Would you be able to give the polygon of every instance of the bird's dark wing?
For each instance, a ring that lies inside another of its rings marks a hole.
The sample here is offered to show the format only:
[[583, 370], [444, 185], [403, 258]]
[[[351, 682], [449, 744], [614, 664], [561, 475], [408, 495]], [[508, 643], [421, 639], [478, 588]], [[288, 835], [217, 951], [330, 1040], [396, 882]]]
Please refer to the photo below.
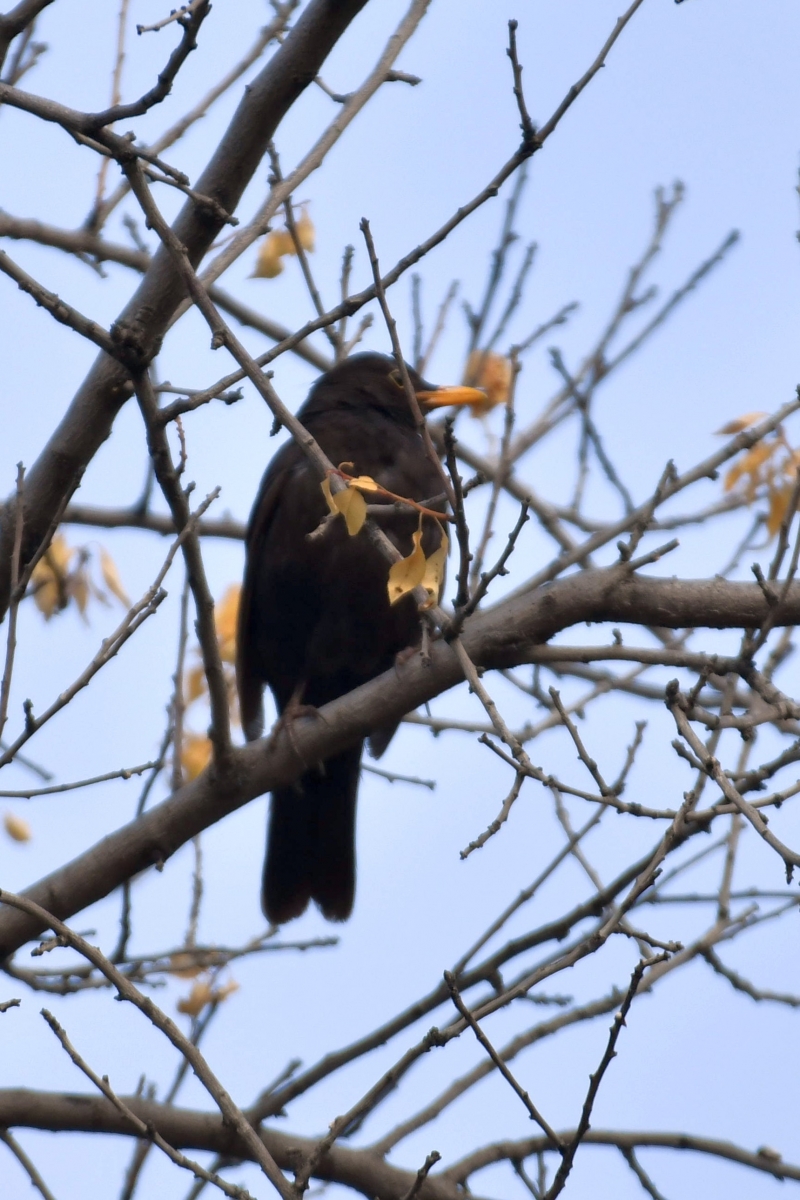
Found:
[[242, 727], [247, 740], [254, 740], [261, 736], [264, 724], [263, 701], [264, 675], [259, 671], [255, 645], [259, 615], [255, 601], [256, 577], [265, 545], [278, 512], [293, 470], [297, 467], [297, 448], [291, 443], [284, 447], [275, 458], [263, 478], [251, 515], [246, 537], [247, 556], [245, 573], [240, 598], [236, 647], [236, 673]]

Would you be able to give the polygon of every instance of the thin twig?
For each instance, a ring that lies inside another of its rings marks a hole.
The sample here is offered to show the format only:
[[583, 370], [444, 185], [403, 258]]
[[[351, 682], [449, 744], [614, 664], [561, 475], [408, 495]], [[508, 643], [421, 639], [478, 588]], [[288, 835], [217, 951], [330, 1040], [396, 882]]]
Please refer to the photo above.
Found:
[[[81, 789], [98, 784], [118, 779], [126, 780], [159, 766], [157, 759], [129, 768], [124, 768], [104, 774], [68, 783], [53, 785], [35, 789], [27, 789], [0, 791], [0, 798], [29, 799]], [[15, 761], [19, 762], [19, 755]]]
[[561, 1148], [561, 1140], [535, 1106], [528, 1093], [519, 1084], [503, 1060], [494, 1048], [472, 1013], [463, 1002], [454, 977], [451, 972], [446, 971], [444, 975], [453, 1003], [466, 1023], [471, 1027], [478, 1041], [503, 1077], [522, 1101], [531, 1119], [536, 1122], [557, 1148]]
[[611, 1028], [606, 1048], [598, 1068], [590, 1077], [590, 1084], [584, 1103], [578, 1125], [573, 1136], [562, 1152], [562, 1159], [552, 1185], [548, 1190], [543, 1200], [555, 1200], [563, 1189], [570, 1174], [578, 1147], [589, 1129], [591, 1114], [603, 1077], [612, 1060], [616, 1055], [616, 1043], [646, 969], [661, 962], [666, 962], [668, 957], [665, 953], [657, 958], [639, 962], [634, 970], [628, 989]]
[[376, 249], [367, 218], [362, 218], [359, 227], [364, 237], [372, 270], [376, 295], [383, 314], [407, 399], [418, 432], [421, 436], [428, 457], [435, 467], [442, 481], [445, 492], [451, 505], [455, 511], [456, 502], [451, 482], [443, 468], [433, 443], [413, 387], [411, 383], [397, 333], [396, 324], [389, 308], [382, 279]]
[[46, 1009], [42, 1009], [41, 1014], [73, 1062], [135, 1129], [141, 1137], [153, 1142], [174, 1164], [215, 1185], [232, 1200], [254, 1200], [246, 1189], [230, 1184], [219, 1176], [206, 1171], [199, 1163], [188, 1158], [173, 1147], [156, 1131], [134, 1113], [111, 1088], [107, 1076], [99, 1077], [74, 1047], [63, 1028], [53, 1015]]
[[187, 496], [181, 488], [164, 429], [157, 421], [158, 404], [149, 375], [144, 371], [135, 381], [136, 394], [147, 432], [148, 447], [157, 478], [171, 511], [174, 523], [185, 535], [181, 544], [189, 583], [194, 599], [197, 617], [196, 626], [209, 692], [211, 715], [210, 739], [212, 743], [216, 769], [224, 769], [230, 755], [231, 744], [230, 719], [227, 688], [220, 658], [214, 619], [214, 603], [207, 580], [198, 538], [191, 520]]
[[116, 989], [121, 999], [133, 1003], [189, 1062], [194, 1072], [214, 1100], [223, 1116], [284, 1200], [296, 1200], [296, 1195], [253, 1128], [214, 1075], [204, 1058], [169, 1017], [156, 1006], [151, 999], [143, 994], [97, 949], [46, 910], [26, 897], [15, 895], [3, 889], [0, 893], [0, 901], [19, 909], [50, 929], [64, 942], [76, 950], [103, 974]]
[[5, 662], [0, 690], [0, 738], [6, 724], [16, 646], [16, 633], [17, 617], [20, 599], [19, 586], [21, 552], [24, 517], [24, 466], [21, 462], [17, 464], [15, 526], [11, 560], [11, 598], [9, 606]]
[[424, 1182], [433, 1166], [442, 1159], [438, 1151], [432, 1151], [427, 1156], [423, 1165], [418, 1171], [414, 1182], [411, 1187], [400, 1200], [415, 1200]]
[[38, 1190], [44, 1200], [55, 1200], [54, 1195], [47, 1186], [35, 1165], [21, 1146], [7, 1129], [0, 1129], [0, 1139], [8, 1148], [28, 1175], [31, 1185]]
[[0, 768], [13, 759], [19, 748], [50, 719], [70, 702], [75, 695], [87, 685], [98, 671], [109, 662], [146, 619], [153, 614], [166, 596], [161, 585], [183, 540], [191, 531], [197, 518], [205, 511], [217, 496], [219, 489], [215, 489], [192, 516], [184, 529], [172, 545], [154, 582], [141, 599], [133, 605], [115, 631], [102, 642], [100, 649], [85, 669], [69, 687], [65, 689], [41, 716], [34, 718], [31, 706], [26, 706], [26, 727], [13, 743], [0, 755]]

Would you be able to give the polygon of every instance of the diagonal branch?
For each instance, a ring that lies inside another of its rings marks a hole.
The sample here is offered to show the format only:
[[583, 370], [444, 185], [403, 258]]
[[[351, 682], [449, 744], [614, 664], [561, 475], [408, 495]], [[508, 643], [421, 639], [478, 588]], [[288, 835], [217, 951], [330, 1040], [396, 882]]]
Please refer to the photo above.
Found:
[[[443, 640], [432, 641], [427, 665], [417, 655], [398, 672], [393, 669], [320, 709], [322, 719], [301, 718], [294, 722], [291, 737], [284, 731], [268, 742], [260, 741], [231, 751], [236, 783], [222, 784], [205, 773], [163, 802], [33, 886], [27, 893], [58, 916], [67, 917], [108, 894], [130, 877], [168, 858], [192, 837], [257, 796], [294, 782], [308, 762], [324, 761], [380, 727], [393, 724], [410, 711], [462, 681], [464, 672], [454, 648]], [[520, 665], [559, 630], [578, 623], [608, 621], [684, 628], [696, 625], [718, 628], [756, 627], [769, 609], [759, 585], [717, 579], [700, 581], [630, 577], [618, 566], [564, 578], [544, 589], [508, 599], [471, 617], [460, 638], [472, 663], [489, 670]], [[7, 911], [0, 913], [0, 957], [5, 957], [40, 931], [36, 922]], [[794, 583], [777, 612], [780, 624], [800, 625], [800, 584]]]
[[[286, 112], [312, 80], [330, 51], [368, 0], [312, 0], [280, 47], [248, 88], [228, 128], [196, 186], [197, 191], [214, 199], [226, 213], [232, 213], [257, 169], [269, 141]], [[29, 470], [26, 480], [23, 563], [40, 543], [59, 507], [75, 490], [85, 469], [110, 432], [117, 413], [132, 393], [126, 372], [108, 356], [98, 358], [43, 452]], [[162, 247], [153, 259], [141, 285], [114, 325], [114, 341], [145, 365], [154, 354], [171, 317], [185, 294], [182, 280], [167, 250]], [[194, 265], [199, 262], [223, 226], [221, 218], [202, 210], [189, 200], [172, 227]], [[13, 503], [5, 505], [0, 522], [0, 613], [4, 613], [8, 603], [10, 550], [15, 524]]]
[[19, 909], [51, 929], [62, 942], [76, 950], [103, 974], [115, 988], [120, 999], [130, 1002], [169, 1040], [189, 1063], [195, 1074], [215, 1101], [225, 1122], [234, 1130], [267, 1177], [284, 1200], [298, 1200], [295, 1191], [285, 1178], [241, 1111], [235, 1104], [195, 1045], [183, 1034], [174, 1022], [155, 1005], [151, 999], [143, 994], [96, 948], [44, 909], [27, 899], [0, 889], [0, 902]]

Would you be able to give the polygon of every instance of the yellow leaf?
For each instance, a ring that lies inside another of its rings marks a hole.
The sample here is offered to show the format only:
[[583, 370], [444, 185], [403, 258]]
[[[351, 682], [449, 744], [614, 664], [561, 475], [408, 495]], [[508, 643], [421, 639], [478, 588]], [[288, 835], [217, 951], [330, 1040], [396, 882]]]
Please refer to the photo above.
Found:
[[336, 494], [333, 498], [338, 509], [344, 516], [349, 536], [355, 536], [361, 529], [366, 519], [367, 513], [367, 506], [361, 491], [348, 489]]
[[779, 446], [777, 441], [759, 443], [744, 455], [726, 474], [724, 486], [726, 491], [730, 491], [742, 476], [747, 475], [751, 477], [748, 487], [751, 494], [759, 482], [759, 471], [766, 461], [775, 453]]
[[89, 596], [89, 583], [85, 568], [82, 567], [70, 576], [67, 582], [67, 589], [68, 595], [75, 599], [76, 604], [81, 615], [84, 615], [87, 607]]
[[366, 502], [360, 491], [349, 488], [344, 489], [334, 494], [331, 490], [330, 481], [327, 477], [320, 485], [331, 513], [340, 513], [344, 516], [348, 532], [352, 537], [358, 533], [366, 520], [367, 510]]
[[719, 435], [732, 435], [741, 432], [768, 415], [764, 412], [751, 412], [728, 422], [715, 432]]
[[793, 486], [785, 486], [771, 491], [769, 497], [770, 504], [767, 522], [767, 529], [770, 536], [774, 536], [778, 531], [786, 514], [793, 490]]
[[428, 592], [429, 599], [423, 607], [429, 607], [439, 603], [443, 584], [449, 545], [447, 536], [442, 532], [441, 542], [437, 550], [426, 559], [424, 572], [421, 582], [422, 587]]
[[294, 244], [290, 235], [287, 230], [271, 231], [261, 244], [252, 278], [274, 278], [282, 272], [284, 267], [282, 259], [285, 255], [294, 253]]
[[191, 953], [185, 952], [178, 952], [171, 955], [169, 959], [170, 964], [169, 973], [182, 978], [194, 978], [201, 974], [203, 970], [197, 963], [195, 957]]
[[336, 515], [339, 510], [335, 504], [333, 495], [331, 491], [330, 480], [327, 476], [321, 483], [321, 489], [326, 500], [330, 513]]
[[727, 492], [732, 490], [743, 473], [741, 464], [734, 464], [726, 473], [724, 481], [724, 490]]
[[308, 252], [313, 252], [315, 248], [315, 228], [312, 221], [308, 215], [307, 208], [303, 206], [300, 218], [296, 222], [296, 230], [299, 242], [302, 248]]
[[484, 353], [476, 349], [469, 356], [465, 373], [465, 379], [472, 386], [483, 389], [486, 393], [486, 403], [470, 404], [470, 414], [476, 417], [483, 416], [496, 406], [508, 402], [513, 372], [511, 361], [503, 356], [493, 353]]
[[207, 683], [203, 666], [198, 664], [187, 672], [185, 679], [185, 701], [187, 705], [192, 703], [202, 695], [206, 694], [207, 690]]
[[275, 278], [284, 271], [284, 264], [282, 258], [270, 251], [269, 247], [265, 246], [259, 255], [257, 260], [256, 267], [250, 278]]
[[117, 567], [113, 559], [105, 549], [101, 547], [100, 556], [100, 562], [102, 577], [108, 589], [126, 608], [130, 608], [131, 604], [130, 600], [122, 585]]
[[204, 1007], [212, 1001], [214, 996], [210, 982], [207, 978], [197, 980], [193, 985], [188, 997], [178, 1001], [177, 1008], [179, 1012], [196, 1018]]
[[59, 605], [61, 596], [60, 590], [55, 576], [43, 569], [41, 559], [32, 573], [32, 582], [35, 588], [33, 595], [35, 604], [43, 614], [46, 620], [50, 619]]
[[390, 569], [388, 580], [388, 592], [390, 603], [394, 604], [403, 596], [411, 591], [422, 582], [426, 568], [426, 559], [421, 547], [422, 533], [420, 529], [413, 534], [414, 548], [409, 556], [393, 564]]
[[3, 818], [3, 822], [5, 830], [8, 836], [15, 841], [20, 842], [26, 842], [31, 840], [32, 834], [30, 826], [27, 821], [10, 812], [6, 812]]
[[348, 480], [348, 487], [357, 489], [361, 491], [372, 492], [377, 492], [381, 489], [374, 479], [369, 476], [358, 476]]
[[235, 659], [236, 635], [241, 586], [236, 583], [228, 588], [215, 610], [215, 623], [221, 658], [225, 662], [234, 663]]
[[58, 610], [64, 607], [68, 598], [66, 590], [67, 570], [70, 562], [75, 552], [74, 548], [68, 546], [62, 534], [56, 533], [48, 549], [36, 565], [31, 576], [34, 601], [47, 620]]
[[51, 542], [50, 546], [41, 561], [47, 561], [56, 572], [62, 576], [66, 574], [67, 568], [75, 552], [74, 548], [69, 546], [62, 534], [56, 533]]
[[235, 980], [231, 980], [219, 988], [215, 989], [213, 993], [213, 998], [215, 1002], [219, 1003], [224, 1001], [230, 995], [239, 990], [239, 985]]
[[211, 758], [211, 742], [206, 736], [188, 733], [184, 738], [181, 749], [181, 765], [188, 781], [195, 779], [207, 766]]

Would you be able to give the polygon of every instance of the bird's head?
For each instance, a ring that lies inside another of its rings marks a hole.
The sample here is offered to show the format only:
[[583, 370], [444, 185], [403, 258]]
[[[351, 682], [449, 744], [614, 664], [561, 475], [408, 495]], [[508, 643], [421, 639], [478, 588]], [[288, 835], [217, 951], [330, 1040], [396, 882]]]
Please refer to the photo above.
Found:
[[[415, 423], [400, 371], [394, 358], [377, 353], [367, 352], [351, 356], [329, 370], [316, 382], [300, 415], [302, 419], [338, 408], [352, 410], [376, 409], [396, 422], [413, 427]], [[426, 382], [412, 367], [407, 367], [410, 382], [423, 414], [436, 407], [486, 405], [486, 394], [479, 389], [463, 386], [439, 386]]]

